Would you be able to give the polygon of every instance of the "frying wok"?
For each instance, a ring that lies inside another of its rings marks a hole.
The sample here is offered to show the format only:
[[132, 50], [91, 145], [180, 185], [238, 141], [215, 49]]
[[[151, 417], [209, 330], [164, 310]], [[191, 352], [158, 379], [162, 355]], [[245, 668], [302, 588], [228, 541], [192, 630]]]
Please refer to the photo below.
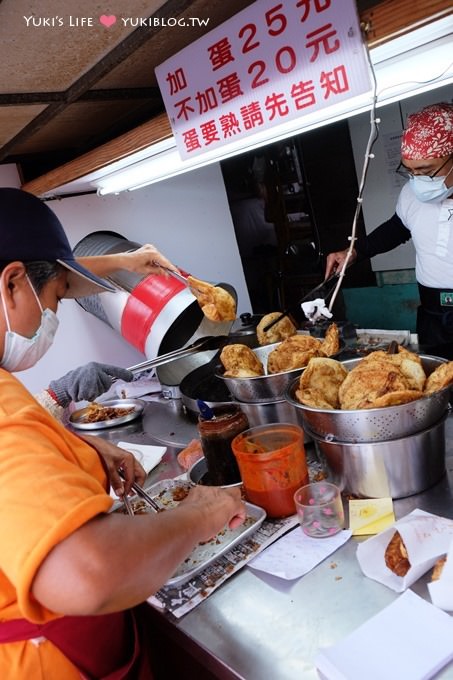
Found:
[[215, 368], [219, 365], [220, 350], [211, 359], [210, 361], [194, 369], [183, 378], [180, 384], [181, 400], [187, 410], [194, 414], [198, 415], [199, 411], [197, 400], [200, 399], [205, 402], [208, 406], [213, 407], [219, 406], [231, 403], [233, 399], [224, 381], [215, 375]]

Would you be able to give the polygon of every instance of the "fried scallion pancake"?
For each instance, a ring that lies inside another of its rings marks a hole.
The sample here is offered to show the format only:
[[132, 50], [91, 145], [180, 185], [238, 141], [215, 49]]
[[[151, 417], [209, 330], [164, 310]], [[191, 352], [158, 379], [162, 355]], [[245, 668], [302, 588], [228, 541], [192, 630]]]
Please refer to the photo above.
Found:
[[434, 566], [433, 569], [431, 577], [431, 581], [435, 581], [440, 579], [445, 564], [447, 560], [447, 559], [446, 555], [438, 560], [437, 561]]
[[453, 361], [441, 364], [427, 378], [425, 386], [425, 393], [429, 394], [443, 389], [453, 383]]
[[270, 352], [267, 362], [267, 370], [268, 374], [273, 374], [305, 367], [311, 358], [322, 355], [320, 350], [321, 344], [320, 340], [309, 335], [294, 335], [281, 342], [275, 349]]
[[403, 390], [390, 392], [381, 396], [376, 397], [368, 408], [380, 408], [405, 404], [418, 399], [424, 396], [423, 391], [413, 390]]
[[398, 367], [407, 380], [410, 389], [422, 391], [425, 385], [426, 377], [420, 357], [398, 345], [398, 352], [394, 354], [389, 354], [384, 351], [379, 351], [373, 352], [363, 359], [362, 364], [368, 364], [372, 362], [385, 362], [394, 366]]
[[411, 402], [423, 396], [423, 389], [426, 378], [419, 356], [399, 347], [398, 353], [392, 355], [382, 351], [372, 352], [366, 357], [350, 372], [340, 388], [339, 393], [340, 404], [342, 409], [366, 409], [397, 405]]
[[203, 281], [189, 275], [187, 278], [192, 293], [195, 295], [203, 313], [208, 319], [215, 322], [226, 321], [233, 321], [236, 317], [236, 304], [234, 298], [223, 288]]
[[396, 531], [386, 548], [384, 556], [386, 565], [389, 569], [397, 575], [402, 577], [406, 575], [411, 566], [406, 547], [399, 532]]
[[332, 359], [324, 357], [311, 358], [307, 367], [301, 375], [298, 390], [296, 390], [296, 399], [301, 403], [311, 407], [325, 409], [338, 409], [340, 406], [338, 395], [340, 386], [348, 375], [347, 371], [341, 363]]
[[321, 344], [321, 350], [323, 354], [329, 357], [339, 352], [340, 346], [340, 335], [338, 327], [335, 323], [331, 323], [327, 329], [324, 339]]
[[261, 376], [264, 375], [264, 368], [261, 362], [249, 346], [241, 344], [231, 344], [225, 346], [222, 350], [220, 356], [220, 360], [225, 369], [224, 376], [227, 377], [240, 377], [240, 378]]
[[281, 312], [273, 312], [265, 315], [258, 324], [256, 329], [258, 342], [261, 346], [282, 341], [291, 336], [295, 335], [297, 331], [296, 327], [288, 317], [284, 317], [270, 328], [268, 331], [264, 331], [264, 328], [281, 315]]
[[341, 408], [348, 410], [374, 408], [375, 401], [393, 392], [410, 392], [407, 381], [400, 371], [395, 367], [390, 367], [386, 365], [371, 365], [360, 370], [352, 370], [342, 384], [339, 391], [339, 396]]
[[[321, 409], [339, 408], [345, 410], [381, 408], [406, 404], [445, 388], [453, 384], [453, 361], [441, 364], [427, 378], [421, 357], [398, 345], [398, 351], [393, 354], [383, 351], [372, 352], [355, 365], [355, 367], [338, 383], [338, 374], [329, 375], [328, 363], [321, 369], [320, 359], [311, 359], [309, 365], [313, 362], [313, 372], [307, 368], [301, 378], [296, 397], [302, 404]], [[334, 337], [335, 331], [329, 327], [324, 341], [318, 351], [318, 358], [326, 348], [327, 336]], [[319, 371], [321, 385], [317, 383]], [[335, 349], [335, 345], [330, 345], [329, 350]], [[334, 399], [338, 393], [338, 404]], [[304, 337], [299, 335], [293, 339]]]

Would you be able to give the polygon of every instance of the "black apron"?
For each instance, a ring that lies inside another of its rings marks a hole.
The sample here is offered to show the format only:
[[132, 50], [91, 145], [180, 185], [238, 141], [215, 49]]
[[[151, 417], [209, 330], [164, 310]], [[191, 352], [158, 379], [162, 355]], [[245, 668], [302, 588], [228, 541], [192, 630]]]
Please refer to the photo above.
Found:
[[439, 345], [453, 342], [453, 290], [447, 288], [439, 289], [425, 287], [420, 284], [418, 284], [421, 304], [417, 311], [417, 332], [420, 345]]

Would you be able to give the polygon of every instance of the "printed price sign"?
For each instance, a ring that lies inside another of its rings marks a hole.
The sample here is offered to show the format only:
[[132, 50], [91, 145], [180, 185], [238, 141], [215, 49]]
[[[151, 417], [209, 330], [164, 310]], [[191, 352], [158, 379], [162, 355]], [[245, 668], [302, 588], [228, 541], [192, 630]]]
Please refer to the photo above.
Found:
[[371, 90], [371, 80], [354, 0], [288, 0], [278, 3], [273, 0], [257, 0], [253, 4], [172, 57], [156, 68], [156, 75], [180, 154], [183, 159], [195, 156], [249, 136], [257, 132], [301, 117]]

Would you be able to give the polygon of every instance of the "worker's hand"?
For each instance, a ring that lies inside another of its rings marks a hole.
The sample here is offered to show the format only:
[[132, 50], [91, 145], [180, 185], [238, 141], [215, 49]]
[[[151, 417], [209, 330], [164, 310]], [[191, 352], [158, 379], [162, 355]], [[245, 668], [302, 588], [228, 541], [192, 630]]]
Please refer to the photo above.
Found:
[[124, 368], [108, 365], [101, 364], [96, 362], [91, 362], [83, 366], [69, 372], [60, 378], [50, 382], [49, 387], [57, 399], [58, 403], [65, 408], [73, 401], [79, 401], [83, 400], [92, 401], [101, 394], [107, 391], [111, 386], [114, 378], [119, 378], [129, 383], [133, 378], [132, 372]]
[[129, 271], [141, 274], [168, 274], [158, 266], [160, 265], [175, 271], [179, 271], [176, 267], [151, 244], [146, 244], [136, 250], [124, 254], [124, 268]]
[[227, 525], [232, 529], [241, 525], [246, 520], [246, 509], [245, 504], [242, 500], [240, 491], [238, 487], [227, 488], [203, 486], [197, 485], [191, 489], [188, 495], [180, 505], [199, 511], [199, 518], [197, 522], [201, 532], [200, 541], [208, 541]]
[[[78, 435], [88, 443], [100, 454], [104, 461], [108, 471], [110, 484], [116, 495], [120, 498], [131, 491], [131, 486], [134, 481], [142, 487], [146, 479], [146, 472], [138, 460], [134, 457], [133, 453], [117, 446], [111, 442], [100, 437], [92, 435]], [[124, 477], [124, 481], [117, 470], [121, 469]]]
[[[326, 262], [325, 279], [337, 272], [340, 272], [347, 257], [348, 249], [331, 253], [327, 257]], [[349, 259], [349, 264], [352, 264], [358, 256], [354, 248]]]

